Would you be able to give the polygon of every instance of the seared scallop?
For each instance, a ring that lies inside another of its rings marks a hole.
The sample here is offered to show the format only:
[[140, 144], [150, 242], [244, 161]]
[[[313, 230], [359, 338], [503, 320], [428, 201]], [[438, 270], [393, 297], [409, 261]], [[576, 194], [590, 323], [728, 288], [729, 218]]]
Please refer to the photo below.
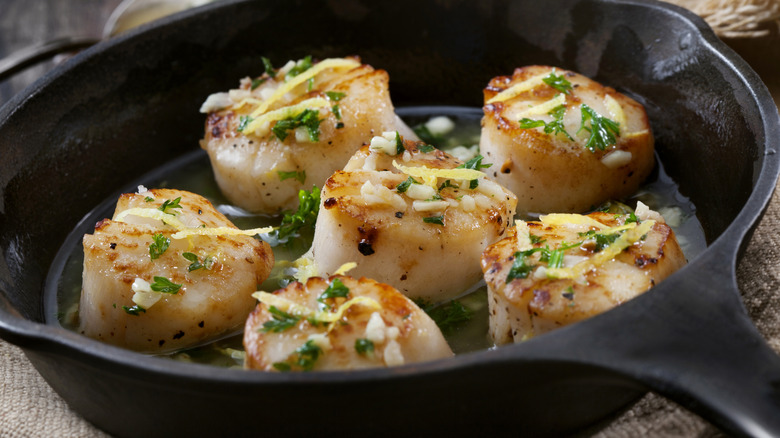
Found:
[[642, 105], [630, 98], [577, 73], [545, 66], [530, 66], [515, 70], [513, 75], [493, 78], [485, 89], [480, 150], [494, 166], [488, 170], [490, 176], [517, 195], [519, 213], [584, 212], [608, 200], [625, 198], [635, 192], [654, 168], [654, 141], [646, 113]]
[[643, 293], [684, 265], [686, 261], [673, 232], [660, 215], [645, 208], [637, 208], [637, 214], [592, 213], [586, 216], [571, 214], [554, 214], [541, 217], [541, 221], [527, 222], [517, 221], [517, 226], [510, 229], [506, 238], [489, 247], [482, 256], [482, 268], [488, 288], [488, 302], [490, 314], [489, 333], [496, 344], [518, 342], [606, 311]]
[[298, 190], [320, 186], [336, 170], [341, 169], [366, 139], [402, 124], [395, 115], [388, 89], [388, 73], [360, 63], [359, 58], [337, 58], [314, 62], [307, 58], [296, 63], [291, 61], [280, 69], [267, 68], [266, 73], [255, 79], [246, 78], [241, 81], [240, 88], [209, 96], [200, 111], [208, 114], [202, 146], [208, 153], [217, 183], [225, 196], [236, 205], [253, 212], [273, 214], [296, 208]]
[[121, 195], [112, 219], [104, 219], [96, 225], [94, 233], [83, 237], [84, 256], [83, 287], [79, 307], [79, 331], [87, 336], [116, 345], [143, 352], [161, 353], [196, 345], [240, 329], [256, 302], [252, 297], [257, 285], [266, 279], [275, 260], [268, 244], [250, 236], [259, 230], [241, 232], [205, 198], [185, 191], [159, 189]]
[[352, 158], [343, 171], [336, 172], [327, 181], [321, 193], [321, 205], [316, 224], [312, 248], [312, 257], [321, 274], [331, 275], [344, 263], [354, 262], [358, 264], [351, 274], [363, 276], [391, 285], [410, 297], [439, 302], [456, 297], [481, 279], [479, 260], [482, 251], [490, 244], [501, 238], [514, 215], [516, 202], [514, 194], [484, 176], [480, 156], [466, 163], [421, 142], [403, 141], [398, 133], [388, 132], [371, 140], [371, 145], [363, 148]]
[[259, 303], [248, 319], [244, 330], [245, 368], [269, 371], [342, 370], [394, 366], [449, 357], [453, 354], [434, 321], [411, 301], [391, 286], [368, 279], [338, 275], [329, 278], [313, 277], [303, 283], [295, 282], [274, 293], [259, 292], [255, 295]]

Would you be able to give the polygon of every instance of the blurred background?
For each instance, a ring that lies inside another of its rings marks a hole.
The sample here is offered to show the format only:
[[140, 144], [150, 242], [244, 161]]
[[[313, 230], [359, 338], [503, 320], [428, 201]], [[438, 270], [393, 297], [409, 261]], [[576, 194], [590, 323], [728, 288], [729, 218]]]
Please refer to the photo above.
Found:
[[[68, 59], [78, 49], [144, 22], [191, 7], [217, 0], [0, 0], [0, 105], [58, 64]], [[669, 0], [669, 2], [689, 9], [704, 18], [720, 38], [746, 59], [761, 76], [775, 98], [780, 103], [780, 0]], [[21, 59], [35, 59], [35, 54], [44, 59], [11, 75], [1, 73], [12, 63]], [[45, 55], [58, 47], [68, 47], [69, 51], [52, 56]]]

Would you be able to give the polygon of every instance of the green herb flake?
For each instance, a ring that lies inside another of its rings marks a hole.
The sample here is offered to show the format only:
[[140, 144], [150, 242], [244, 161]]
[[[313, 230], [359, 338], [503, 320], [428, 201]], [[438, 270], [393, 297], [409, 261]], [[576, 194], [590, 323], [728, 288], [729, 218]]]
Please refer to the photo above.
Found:
[[267, 78], [257, 78], [252, 80], [250, 89], [253, 91], [254, 90], [267, 81]]
[[278, 176], [280, 181], [283, 181], [287, 179], [294, 179], [298, 181], [302, 184], [305, 182], [306, 176], [305, 171], [277, 171]]
[[482, 164], [482, 160], [485, 158], [481, 155], [477, 155], [464, 163], [456, 167], [459, 168], [463, 168], [467, 169], [478, 170], [478, 171], [482, 169], [491, 167], [493, 163], [489, 164]]
[[442, 191], [443, 189], [448, 188], [458, 189], [459, 187], [451, 182], [449, 179], [447, 180], [439, 186], [438, 191]]
[[316, 222], [320, 201], [320, 190], [317, 186], [313, 186], [311, 191], [300, 190], [298, 195], [299, 201], [298, 209], [294, 214], [286, 213], [283, 217], [280, 227], [272, 232], [271, 235], [281, 242], [286, 242], [292, 236], [297, 236], [298, 231], [307, 226], [313, 229]]
[[542, 239], [542, 237], [530, 234], [529, 233], [529, 238], [532, 244], [540, 244], [546, 241], [545, 239]]
[[346, 97], [346, 93], [333, 91], [327, 91], [325, 93], [328, 99], [328, 100], [336, 102], [340, 101], [342, 98]]
[[153, 202], [154, 200], [154, 198], [149, 196], [146, 196], [144, 199], [145, 202]]
[[192, 263], [188, 266], [188, 273], [196, 270], [203, 269], [210, 270], [214, 263], [214, 257], [210, 256], [205, 257], [202, 262], [196, 254], [189, 252], [185, 252], [181, 254], [185, 258]]
[[251, 117], [247, 115], [241, 115], [239, 119], [239, 123], [236, 129], [237, 132], [243, 132], [247, 127], [254, 119]]
[[268, 58], [264, 57], [261, 57], [262, 62], [264, 66], [265, 72], [269, 77], [274, 78], [275, 78], [276, 73], [271, 62]]
[[524, 118], [519, 121], [519, 127], [522, 129], [531, 129], [539, 127], [543, 127], [544, 133], [557, 135], [560, 134], [564, 134], [568, 139], [573, 141], [573, 139], [564, 128], [563, 119], [566, 109], [565, 105], [560, 105], [547, 113], [553, 117], [553, 121], [547, 123], [541, 120], [535, 120]]
[[339, 105], [338, 104], [331, 106], [331, 110], [337, 120], [341, 120], [342, 117]]
[[635, 223], [639, 224], [640, 222], [635, 213], [632, 212], [628, 214], [628, 218], [625, 220], [625, 224], [634, 223]]
[[620, 136], [620, 131], [618, 123], [600, 115], [586, 104], [582, 104], [581, 109], [581, 125], [578, 133], [584, 130], [590, 133], [590, 137], [584, 146], [592, 152], [598, 150], [606, 150], [606, 148], [617, 143], [616, 136]]
[[465, 306], [459, 301], [453, 301], [437, 306], [432, 305], [429, 301], [422, 299], [413, 300], [422, 310], [426, 312], [437, 325], [444, 334], [449, 334], [473, 318], [473, 312]]
[[304, 111], [295, 116], [277, 121], [271, 129], [274, 134], [280, 141], [284, 141], [289, 134], [289, 131], [296, 129], [300, 127], [304, 127], [309, 135], [310, 142], [319, 142], [319, 126], [323, 119], [319, 119], [319, 110], [304, 109]]
[[565, 299], [570, 300], [570, 301], [574, 299], [574, 295], [575, 293], [572, 286], [569, 286], [562, 294], [562, 295]]
[[437, 147], [441, 147], [445, 143], [445, 139], [443, 135], [435, 135], [423, 124], [413, 126], [413, 130], [420, 140], [427, 144], [433, 145]]
[[559, 268], [563, 266], [564, 250], [559, 248], [554, 250], [550, 251], [547, 257], [548, 267], [551, 268]]
[[400, 134], [397, 130], [395, 134], [396, 151], [396, 155], [401, 154], [406, 150], [404, 147], [402, 138], [401, 138]]
[[410, 176], [408, 178], [397, 186], [396, 185], [396, 190], [398, 193], [402, 193], [406, 192], [411, 185], [412, 184], [420, 184]]
[[258, 331], [264, 332], [271, 332], [278, 333], [294, 327], [300, 319], [300, 317], [295, 316], [281, 310], [274, 306], [270, 306], [268, 310], [271, 314], [273, 319], [263, 323], [263, 328]]
[[292, 367], [288, 364], [284, 362], [276, 362], [278, 363], [273, 363], [272, 366], [277, 370], [281, 372], [290, 372]]
[[542, 79], [543, 82], [553, 88], [565, 94], [570, 94], [573, 87], [571, 83], [562, 75], [557, 75], [554, 68], [553, 71], [547, 76]]
[[443, 226], [444, 224], [444, 218], [443, 214], [438, 216], [434, 216], [424, 217], [423, 220], [424, 223], [434, 224]]
[[181, 288], [183, 284], [178, 284], [174, 283], [170, 280], [164, 277], [158, 276], [153, 277], [154, 282], [149, 287], [154, 291], [164, 293], [172, 294], [176, 294]]
[[298, 75], [304, 72], [313, 66], [312, 59], [311, 55], [309, 55], [297, 62], [295, 66], [288, 72], [288, 76], [293, 77]]
[[165, 200], [162, 205], [157, 208], [164, 213], [171, 214], [177, 214], [173, 210], [178, 208], [179, 210], [183, 207], [179, 204], [182, 197], [178, 197], [172, 201], [170, 200]]
[[134, 305], [130, 307], [126, 306], [122, 306], [122, 308], [127, 314], [135, 316], [140, 316], [140, 313], [145, 313], [146, 309], [138, 305]]
[[432, 145], [428, 144], [422, 144], [418, 146], [418, 151], [424, 153], [429, 153], [437, 149], [436, 148], [436, 147]]
[[168, 248], [170, 244], [170, 239], [166, 237], [163, 234], [159, 233], [152, 236], [154, 242], [149, 245], [149, 252], [151, 260], [155, 260], [161, 256]]
[[367, 339], [363, 338], [358, 338], [360, 339], [356, 339], [354, 347], [357, 353], [361, 355], [365, 355], [370, 354], [374, 352], [375, 347], [373, 342]]
[[316, 299], [319, 302], [325, 304], [327, 308], [331, 307], [325, 302], [327, 299], [338, 298], [347, 298], [349, 294], [349, 288], [345, 286], [339, 278], [335, 278], [325, 291]]

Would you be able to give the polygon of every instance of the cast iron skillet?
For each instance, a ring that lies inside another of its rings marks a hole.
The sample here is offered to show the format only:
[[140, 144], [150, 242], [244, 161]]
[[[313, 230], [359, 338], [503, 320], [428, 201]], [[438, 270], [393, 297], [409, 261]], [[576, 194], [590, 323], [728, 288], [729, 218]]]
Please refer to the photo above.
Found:
[[[565, 434], [593, 424], [651, 389], [686, 406], [730, 434], [780, 435], [780, 358], [769, 349], [746, 316], [734, 279], [737, 256], [768, 202], [777, 179], [780, 120], [769, 94], [752, 69], [719, 41], [700, 19], [678, 8], [655, 2], [578, 0], [552, 1], [335, 1], [269, 0], [260, 2], [227, 1], [182, 14], [89, 49], [9, 102], [0, 112], [0, 247], [0, 336], [20, 346], [43, 377], [79, 413], [105, 431], [122, 436], [357, 432], [390, 434], [423, 432]], [[433, 105], [481, 106], [481, 90], [490, 78], [526, 64], [551, 64], [578, 71], [641, 99], [649, 112], [662, 162], [696, 206], [710, 246], [699, 257], [650, 292], [606, 314], [520, 344], [463, 355], [447, 360], [370, 371], [284, 374], [227, 370], [138, 355], [44, 323], [42, 288], [55, 253], [67, 235], [86, 213], [150, 170], [196, 149], [204, 119], [196, 110], [207, 94], [234, 86], [238, 78], [262, 72], [261, 55], [280, 62], [309, 54], [319, 58], [359, 53], [367, 63], [390, 71], [392, 95], [397, 106]]]

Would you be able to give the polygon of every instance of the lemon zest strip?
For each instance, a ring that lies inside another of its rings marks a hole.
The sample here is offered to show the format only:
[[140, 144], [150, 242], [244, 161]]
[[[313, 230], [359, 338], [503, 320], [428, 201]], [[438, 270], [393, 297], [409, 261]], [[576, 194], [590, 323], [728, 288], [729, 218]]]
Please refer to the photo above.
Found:
[[126, 222], [124, 219], [128, 216], [134, 216], [159, 220], [166, 224], [180, 230], [188, 228], [177, 218], [173, 215], [163, 212], [158, 209], [146, 208], [130, 208], [120, 212], [115, 216], [113, 220], [119, 222]]
[[316, 64], [304, 72], [298, 75], [293, 77], [288, 81], [283, 84], [268, 98], [264, 101], [251, 113], [251, 117], [257, 117], [267, 111], [273, 103], [297, 86], [312, 78], [321, 72], [329, 68], [337, 69], [342, 68], [354, 68], [361, 64], [353, 59], [341, 58], [328, 58]]
[[404, 174], [422, 179], [426, 185], [436, 188], [438, 187], [438, 178], [444, 178], [456, 180], [473, 180], [485, 177], [485, 173], [472, 169], [461, 168], [445, 169], [441, 169], [429, 168], [425, 166], [414, 167], [410, 167], [399, 164], [393, 159], [393, 166]]

